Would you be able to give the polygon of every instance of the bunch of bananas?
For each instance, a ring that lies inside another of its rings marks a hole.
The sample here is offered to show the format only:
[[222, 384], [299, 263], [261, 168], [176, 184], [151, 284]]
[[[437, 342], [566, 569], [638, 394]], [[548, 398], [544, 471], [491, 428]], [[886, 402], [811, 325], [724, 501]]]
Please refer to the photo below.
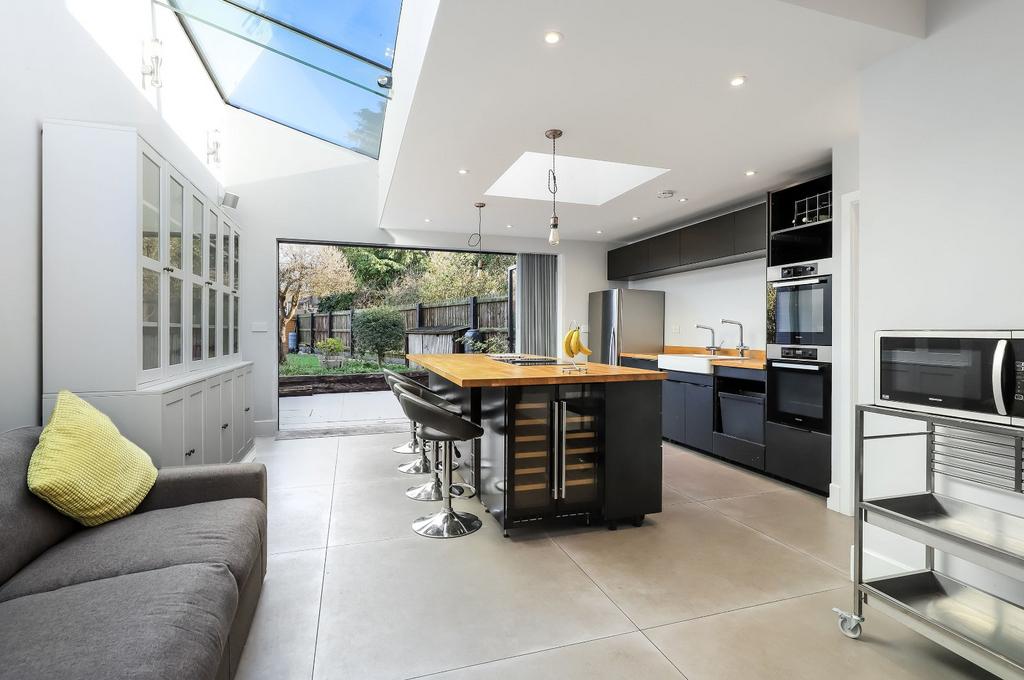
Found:
[[580, 328], [577, 326], [569, 330], [563, 338], [563, 350], [566, 356], [571, 358], [581, 353], [589, 357], [593, 353], [588, 347], [583, 344], [580, 338]]

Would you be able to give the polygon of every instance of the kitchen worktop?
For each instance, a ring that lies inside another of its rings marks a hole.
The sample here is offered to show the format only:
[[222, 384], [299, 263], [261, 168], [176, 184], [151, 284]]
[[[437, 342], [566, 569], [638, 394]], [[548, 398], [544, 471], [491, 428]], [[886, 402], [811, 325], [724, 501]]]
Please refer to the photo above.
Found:
[[[714, 366], [724, 366], [756, 370], [764, 370], [766, 366], [766, 352], [762, 350], [748, 350], [748, 357], [740, 361], [736, 360], [716, 361], [710, 362]], [[706, 348], [701, 347], [677, 346], [665, 346], [663, 354], [707, 354]], [[657, 361], [659, 355], [653, 354], [622, 352], [620, 356]], [[721, 349], [716, 353], [721, 356], [738, 356], [738, 351], [734, 349]]]
[[408, 360], [462, 388], [481, 387], [509, 387], [513, 386], [652, 381], [665, 380], [664, 372], [595, 363], [583, 363], [587, 368], [586, 373], [562, 372], [568, 364], [523, 366], [504, 363], [482, 354], [409, 354]]

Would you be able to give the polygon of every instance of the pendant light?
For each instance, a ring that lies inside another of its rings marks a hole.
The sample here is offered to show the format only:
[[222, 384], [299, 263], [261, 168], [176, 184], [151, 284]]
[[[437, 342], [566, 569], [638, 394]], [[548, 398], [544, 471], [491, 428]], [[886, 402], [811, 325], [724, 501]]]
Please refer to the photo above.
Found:
[[478, 226], [476, 234], [472, 234], [468, 241], [468, 246], [478, 248], [478, 256], [476, 266], [475, 275], [480, 276], [483, 272], [482, 234], [482, 210], [486, 205], [486, 203], [481, 202], [477, 202], [473, 204], [478, 211]]
[[558, 228], [559, 224], [556, 212], [557, 177], [555, 170], [556, 148], [556, 140], [562, 136], [562, 130], [556, 129], [550, 129], [545, 132], [546, 138], [550, 139], [552, 143], [552, 165], [548, 175], [548, 190], [552, 196], [552, 215], [550, 219], [549, 244], [553, 246], [559, 245], [560, 239]]

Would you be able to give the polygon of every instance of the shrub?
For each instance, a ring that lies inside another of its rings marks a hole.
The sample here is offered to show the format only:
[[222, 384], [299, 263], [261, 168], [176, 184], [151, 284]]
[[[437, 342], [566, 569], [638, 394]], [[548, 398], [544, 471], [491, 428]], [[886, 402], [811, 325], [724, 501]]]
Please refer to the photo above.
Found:
[[318, 341], [315, 345], [315, 349], [326, 357], [330, 357], [333, 355], [342, 353], [344, 348], [342, 342], [338, 339], [333, 337]]
[[352, 332], [355, 346], [358, 350], [376, 355], [378, 366], [383, 364], [385, 354], [390, 351], [400, 351], [404, 349], [404, 322], [401, 313], [392, 308], [379, 307], [368, 309], [353, 315], [352, 326]]
[[327, 313], [346, 310], [352, 307], [356, 294], [353, 292], [339, 292], [320, 296], [318, 303], [318, 313]]

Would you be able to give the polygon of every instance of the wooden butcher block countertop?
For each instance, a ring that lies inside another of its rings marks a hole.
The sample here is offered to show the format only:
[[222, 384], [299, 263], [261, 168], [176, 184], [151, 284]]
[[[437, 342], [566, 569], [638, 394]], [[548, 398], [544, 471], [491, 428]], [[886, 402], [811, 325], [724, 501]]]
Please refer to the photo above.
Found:
[[[723, 366], [756, 370], [764, 370], [766, 366], [766, 354], [764, 350], [748, 350], [748, 357], [740, 361], [734, 360], [712, 361], [712, 366]], [[707, 353], [705, 349], [701, 347], [675, 346], [665, 346], [663, 354], [703, 354]], [[623, 352], [620, 356], [657, 361], [658, 354], [633, 353]], [[720, 349], [717, 354], [721, 356], [738, 356], [737, 349]]]
[[595, 363], [582, 363], [587, 369], [585, 373], [563, 372], [567, 364], [521, 366], [502, 362], [483, 354], [409, 354], [407, 360], [461, 387], [503, 387], [516, 386], [645, 381], [665, 380], [664, 372]]

